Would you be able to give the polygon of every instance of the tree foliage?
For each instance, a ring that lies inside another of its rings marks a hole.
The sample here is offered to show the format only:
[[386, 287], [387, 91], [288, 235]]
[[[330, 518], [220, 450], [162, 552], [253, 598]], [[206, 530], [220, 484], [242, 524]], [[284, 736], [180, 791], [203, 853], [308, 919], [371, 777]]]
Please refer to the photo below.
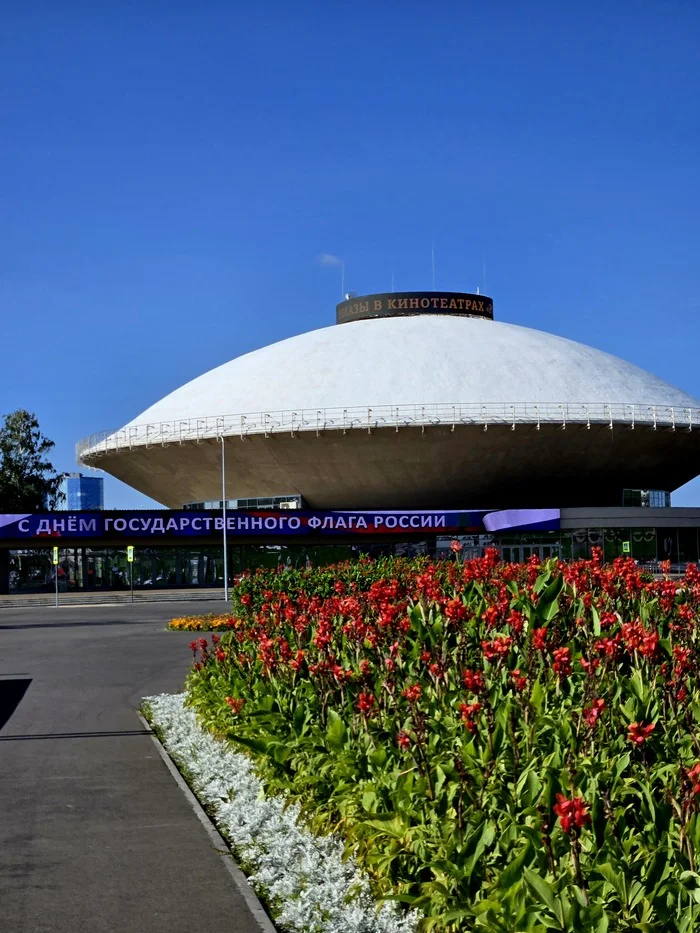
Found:
[[5, 416], [0, 431], [0, 512], [31, 512], [54, 508], [63, 497], [59, 489], [63, 476], [57, 473], [46, 455], [56, 445], [43, 435], [35, 415], [23, 409], [19, 409]]

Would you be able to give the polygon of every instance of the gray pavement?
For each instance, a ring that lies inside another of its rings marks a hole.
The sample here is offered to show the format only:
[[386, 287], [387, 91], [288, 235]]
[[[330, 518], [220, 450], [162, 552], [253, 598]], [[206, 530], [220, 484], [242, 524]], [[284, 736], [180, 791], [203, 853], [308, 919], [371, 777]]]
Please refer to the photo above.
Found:
[[0, 615], [0, 727], [11, 696], [26, 691], [0, 733], [0, 930], [16, 933], [190, 933], [207, 929], [230, 933], [257, 933], [258, 928], [216, 850], [134, 712], [143, 695], [180, 690], [189, 664], [191, 634], [165, 632], [164, 623], [174, 615], [201, 611], [201, 604], [171, 603], [98, 608], [6, 609]]

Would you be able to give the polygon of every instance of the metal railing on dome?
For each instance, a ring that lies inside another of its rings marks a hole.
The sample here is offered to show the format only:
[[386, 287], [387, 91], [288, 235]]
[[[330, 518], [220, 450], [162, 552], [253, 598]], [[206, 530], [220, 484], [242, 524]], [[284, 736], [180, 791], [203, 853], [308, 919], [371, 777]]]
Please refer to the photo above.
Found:
[[615, 403], [519, 403], [395, 405], [384, 406], [286, 410], [180, 419], [164, 422], [131, 425], [117, 430], [101, 432], [82, 439], [76, 446], [76, 458], [87, 465], [92, 459], [108, 453], [127, 451], [134, 447], [180, 444], [233, 436], [267, 435], [285, 433], [338, 431], [411, 428], [437, 426], [481, 425], [485, 430], [491, 425], [509, 425], [512, 429], [521, 424], [538, 428], [543, 424], [556, 424], [563, 428], [568, 424], [622, 426], [634, 429], [635, 426], [690, 431], [700, 426], [700, 409], [694, 408]]

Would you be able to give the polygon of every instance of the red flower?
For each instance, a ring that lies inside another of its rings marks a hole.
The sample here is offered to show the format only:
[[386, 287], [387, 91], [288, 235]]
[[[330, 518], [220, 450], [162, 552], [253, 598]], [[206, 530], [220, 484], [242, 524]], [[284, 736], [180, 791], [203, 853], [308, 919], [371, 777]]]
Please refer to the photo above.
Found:
[[561, 679], [572, 674], [571, 659], [571, 649], [567, 647], [562, 647], [554, 650], [553, 654], [554, 660], [552, 667]]
[[221, 663], [226, 660], [227, 656], [226, 652], [222, 648], [217, 648], [215, 655], [217, 662]]
[[417, 702], [421, 695], [422, 689], [420, 684], [415, 684], [414, 686], [406, 688], [403, 693], [404, 697], [408, 700], [409, 703], [413, 703]]
[[628, 728], [628, 740], [638, 745], [643, 744], [655, 729], [655, 723], [646, 724], [634, 722]]
[[189, 647], [192, 651], [195, 656], [198, 650], [198, 643], [195, 639], [193, 641], [189, 643]]
[[398, 732], [396, 739], [397, 743], [402, 749], [406, 749], [410, 748], [412, 743], [410, 737], [404, 730]]
[[477, 725], [474, 719], [481, 709], [481, 705], [478, 701], [471, 704], [460, 704], [459, 709], [460, 715], [466, 727], [470, 732], [475, 733], [477, 730]]
[[459, 620], [465, 618], [467, 614], [467, 608], [460, 598], [454, 598], [446, 602], [444, 611], [446, 616], [451, 619], [455, 619]]
[[579, 662], [584, 672], [592, 677], [600, 665], [600, 658], [593, 658], [589, 661], [584, 657], [580, 657]]
[[482, 619], [488, 628], [493, 628], [497, 623], [499, 615], [498, 609], [494, 606], [490, 606], [482, 613]]
[[511, 629], [515, 634], [519, 634], [522, 632], [524, 624], [524, 617], [522, 613], [516, 610], [511, 610], [506, 620]]
[[692, 768], [687, 770], [686, 773], [687, 778], [691, 781], [692, 785], [691, 793], [693, 796], [700, 794], [700, 762], [695, 764]]
[[234, 715], [240, 713], [245, 703], [245, 699], [234, 698], [229, 696], [225, 698], [225, 701], [229, 706]]
[[591, 706], [584, 710], [583, 717], [586, 722], [591, 729], [594, 728], [605, 707], [605, 701], [599, 697], [593, 702]]
[[527, 677], [521, 673], [520, 669], [511, 670], [511, 681], [515, 689], [519, 692], [523, 692], [527, 685]]
[[363, 693], [360, 694], [356, 703], [356, 708], [364, 715], [369, 714], [374, 708], [376, 701], [374, 695], [370, 693]]
[[485, 680], [483, 672], [466, 669], [462, 674], [462, 679], [466, 688], [472, 692], [478, 694], [486, 690]]
[[543, 652], [546, 650], [547, 626], [540, 628], [533, 629], [533, 644], [536, 649]]
[[575, 829], [579, 829], [590, 822], [590, 815], [588, 810], [588, 806], [582, 797], [567, 799], [564, 794], [557, 793], [557, 799], [558, 803], [553, 807], [554, 813], [558, 816], [561, 827], [565, 833], [572, 835]]
[[512, 638], [509, 636], [499, 636], [492, 641], [483, 641], [481, 643], [484, 656], [487, 660], [491, 660], [505, 657], [510, 651], [512, 644]]
[[462, 551], [463, 545], [459, 541], [455, 539], [450, 543], [450, 548], [454, 553], [458, 553]]

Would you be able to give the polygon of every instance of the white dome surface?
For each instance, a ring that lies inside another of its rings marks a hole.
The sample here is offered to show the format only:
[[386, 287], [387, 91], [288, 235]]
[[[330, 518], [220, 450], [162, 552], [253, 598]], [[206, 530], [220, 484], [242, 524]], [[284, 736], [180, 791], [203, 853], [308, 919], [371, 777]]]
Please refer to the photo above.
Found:
[[441, 315], [417, 315], [360, 321], [318, 329], [270, 345], [234, 359], [190, 381], [151, 406], [126, 426], [212, 416], [293, 409], [312, 409], [413, 404], [490, 403], [536, 403], [635, 404], [700, 409], [700, 401], [626, 361], [579, 343], [530, 328], [476, 318]]

